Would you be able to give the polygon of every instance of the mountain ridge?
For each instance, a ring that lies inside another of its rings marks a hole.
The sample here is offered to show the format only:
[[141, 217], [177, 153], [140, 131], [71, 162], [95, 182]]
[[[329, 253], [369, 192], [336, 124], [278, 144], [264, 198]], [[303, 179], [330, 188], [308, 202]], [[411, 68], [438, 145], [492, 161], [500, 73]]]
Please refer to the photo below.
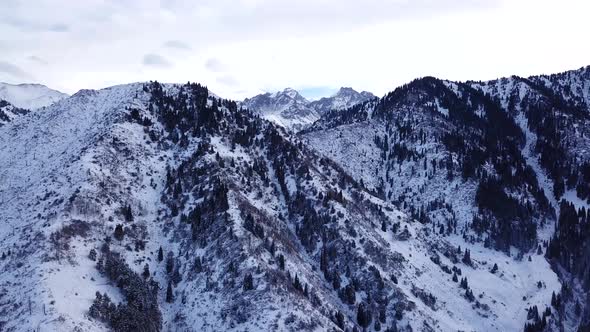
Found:
[[33, 83], [11, 84], [0, 82], [0, 98], [7, 101], [16, 107], [29, 110], [33, 110], [51, 105], [56, 102], [69, 96], [70, 95], [49, 88], [44, 85]]
[[[589, 113], [586, 101], [587, 72], [574, 72], [535, 82], [513, 79], [475, 83], [452, 82], [429, 77], [416, 80], [389, 93], [340, 110], [327, 111], [313, 126], [293, 135], [241, 104], [215, 96], [200, 84], [135, 83], [98, 90], [83, 90], [43, 110], [15, 118], [0, 130], [0, 179], [0, 206], [4, 227], [0, 229], [0, 330], [137, 330], [140, 325], [150, 331], [173, 330], [366, 330], [370, 331], [557, 330], [561, 327], [583, 327], [588, 317], [583, 264], [570, 264], [570, 256], [583, 263], [587, 257], [571, 243], [585, 243], [586, 214], [556, 202], [575, 199], [576, 208], [588, 208]], [[267, 97], [299, 99], [292, 88]]]
[[259, 114], [263, 117], [295, 132], [299, 131], [307, 127], [320, 118], [323, 114], [332, 109], [341, 109], [346, 108], [363, 101], [374, 97], [371, 93], [364, 91], [360, 94], [351, 88], [341, 88], [333, 95], [329, 97], [324, 97], [318, 100], [309, 101], [299, 94], [299, 92], [292, 88], [286, 88], [286, 89], [272, 93], [261, 94], [244, 100], [241, 105]]

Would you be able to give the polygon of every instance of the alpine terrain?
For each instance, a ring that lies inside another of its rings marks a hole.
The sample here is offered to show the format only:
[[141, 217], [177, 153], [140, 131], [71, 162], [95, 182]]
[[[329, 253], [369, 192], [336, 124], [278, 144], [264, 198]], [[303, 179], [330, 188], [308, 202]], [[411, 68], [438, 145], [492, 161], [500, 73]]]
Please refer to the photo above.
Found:
[[240, 102], [219, 98], [201, 84], [132, 83], [99, 90], [81, 90], [70, 97], [57, 97], [33, 112], [36, 96], [3, 98], [0, 110], [0, 331], [589, 331], [590, 322], [590, 67], [553, 75], [505, 78], [484, 82], [455, 82], [429, 77], [419, 78], [380, 97], [343, 87], [333, 96], [310, 102], [293, 89], [260, 95]]
[[16, 85], [0, 82], [0, 99], [4, 100], [19, 108], [32, 110], [48, 106], [69, 96], [67, 94], [54, 90], [40, 84], [20, 84]]
[[342, 87], [337, 93], [332, 96], [313, 101], [309, 101], [299, 94], [296, 90], [289, 88], [279, 92], [261, 94], [245, 100], [239, 105], [249, 109], [263, 118], [289, 130], [295, 132], [299, 131], [307, 127], [317, 120], [324, 114], [331, 110], [340, 110], [348, 108], [357, 104], [376, 97], [369, 92], [364, 91], [360, 93], [349, 87]]

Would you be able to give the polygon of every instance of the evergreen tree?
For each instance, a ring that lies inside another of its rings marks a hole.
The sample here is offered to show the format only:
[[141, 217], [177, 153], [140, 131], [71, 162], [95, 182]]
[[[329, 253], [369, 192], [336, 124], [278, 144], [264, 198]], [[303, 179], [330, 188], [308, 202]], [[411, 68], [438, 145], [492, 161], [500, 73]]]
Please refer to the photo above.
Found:
[[149, 266], [147, 263], [144, 266], [144, 267], [142, 275], [144, 278], [145, 279], [149, 278], [150, 275]]
[[298, 276], [296, 273], [293, 284], [294, 288], [300, 291], [302, 290], [302, 286], [298, 278]]
[[357, 310], [357, 321], [359, 325], [365, 329], [368, 327], [371, 321], [371, 315], [367, 308], [366, 309], [366, 305], [363, 301], [358, 305]]
[[341, 329], [344, 329], [344, 316], [341, 311], [337, 311], [335, 314], [335, 322], [337, 326]]
[[343, 290], [343, 299], [344, 297], [346, 303], [351, 304], [349, 305], [355, 304], [356, 300], [356, 292], [354, 287], [350, 282]]
[[285, 268], [285, 259], [283, 255], [284, 254], [279, 254], [278, 259], [279, 266], [280, 270], [284, 270]]
[[244, 277], [243, 286], [244, 291], [253, 290], [254, 288], [253, 282], [253, 278], [251, 274], [248, 274]]
[[463, 277], [465, 278], [462, 278], [460, 283], [460, 287], [464, 289], [468, 289], [469, 288], [468, 284], [467, 277]]
[[491, 273], [495, 274], [498, 270], [498, 267], [496, 263], [494, 263], [492, 270], [491, 268]]
[[166, 293], [166, 299], [165, 299], [167, 303], [172, 303], [174, 301], [173, 294], [172, 284], [169, 280]]
[[174, 269], [174, 256], [172, 252], [170, 251], [167, 256], [166, 263], [166, 270], [168, 274], [172, 273]]
[[98, 290], [95, 294], [95, 299], [89, 309], [89, 316], [96, 319], [101, 319], [100, 311], [103, 304], [102, 297], [102, 296]]
[[158, 252], [158, 257], [157, 257], [159, 262], [162, 262], [163, 260], [163, 250], [161, 246], [160, 245]]
[[466, 249], [464, 253], [464, 256], [462, 260], [463, 263], [470, 266], [472, 265], [472, 262], [470, 256], [470, 250], [468, 249]]
[[392, 274], [391, 276], [391, 280], [392, 280], [394, 284], [398, 284], [398, 280], [396, 276]]
[[332, 278], [332, 283], [334, 290], [339, 290], [341, 286], [341, 280], [339, 275], [337, 271], [334, 271]]
[[114, 236], [118, 241], [122, 241], [124, 237], [124, 232], [123, 228], [121, 224], [117, 224], [116, 228], [115, 226]]
[[134, 219], [131, 207], [129, 206], [131, 205], [127, 205], [123, 207], [123, 214], [126, 222], [132, 222]]

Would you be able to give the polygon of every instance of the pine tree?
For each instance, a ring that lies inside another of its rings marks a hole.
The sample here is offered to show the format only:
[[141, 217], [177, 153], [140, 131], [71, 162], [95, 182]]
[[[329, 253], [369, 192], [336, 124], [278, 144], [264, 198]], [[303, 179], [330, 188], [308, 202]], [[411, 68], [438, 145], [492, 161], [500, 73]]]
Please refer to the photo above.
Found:
[[145, 279], [149, 278], [150, 275], [149, 266], [147, 263], [144, 266], [144, 267], [142, 275], [144, 278]]
[[161, 262], [163, 261], [163, 250], [161, 246], [160, 245], [158, 252], [158, 261]]
[[102, 255], [98, 260], [96, 266], [97, 270], [102, 274], [104, 271], [104, 266], [103, 262], [104, 262]]
[[460, 283], [460, 287], [464, 289], [468, 289], [469, 288], [468, 284], [467, 277], [463, 277], [465, 278], [462, 278]]
[[244, 291], [252, 290], [254, 289], [253, 282], [253, 278], [251, 274], [248, 274], [244, 277], [243, 286]]
[[496, 263], [494, 263], [492, 270], [491, 268], [491, 273], [495, 274], [498, 270], [498, 267]]
[[166, 270], [168, 274], [172, 273], [174, 269], [174, 257], [172, 252], [170, 251], [167, 256], [166, 265]]
[[392, 274], [391, 276], [391, 280], [392, 280], [394, 284], [398, 284], [398, 280], [396, 276]]
[[124, 232], [123, 228], [121, 224], [118, 224], [115, 229], [114, 234], [115, 239], [119, 240], [117, 241], [122, 241], [124, 237]]
[[102, 297], [102, 295], [97, 291], [95, 295], [95, 299], [92, 304], [89, 310], [89, 316], [96, 319], [100, 319], [100, 310], [103, 304]]
[[371, 321], [371, 316], [369, 311], [368, 311], [364, 302], [362, 302], [358, 305], [357, 310], [357, 321], [359, 325], [365, 329], [368, 327]]
[[272, 255], [274, 256], [276, 248], [276, 246], [274, 240], [272, 240], [269, 250], [271, 254]]
[[131, 205], [125, 205], [127, 206], [123, 207], [123, 214], [126, 222], [132, 222], [134, 219], [131, 207], [129, 206]]
[[462, 260], [463, 263], [470, 266], [472, 265], [472, 262], [470, 256], [470, 250], [466, 248], [463, 259]]
[[324, 245], [322, 248], [322, 250], [320, 256], [320, 269], [324, 274], [325, 277], [327, 277], [328, 265], [328, 258], [326, 246]]
[[379, 312], [379, 321], [384, 324], [385, 324], [387, 319], [386, 310], [386, 306], [382, 306]]
[[334, 290], [336, 290], [340, 289], [341, 285], [341, 282], [340, 277], [337, 271], [334, 271], [332, 278], [332, 283]]
[[356, 303], [356, 292], [354, 286], [350, 283], [344, 288], [343, 292], [343, 296], [346, 302], [347, 303], [351, 305]]
[[281, 253], [278, 257], [278, 261], [280, 270], [284, 270], [285, 268], [285, 259], [283, 255]]
[[195, 272], [199, 273], [202, 272], [203, 268], [202, 267], [201, 259], [200, 257], [196, 257], [195, 262], [194, 268]]
[[344, 316], [341, 311], [337, 311], [335, 314], [335, 322], [337, 326], [341, 329], [344, 329]]
[[167, 303], [172, 303], [174, 301], [173, 294], [172, 284], [169, 280], [166, 293], [166, 299], [165, 299]]
[[296, 273], [293, 284], [294, 288], [300, 291], [302, 290], [302, 287], [300, 282], [298, 278], [298, 276]]

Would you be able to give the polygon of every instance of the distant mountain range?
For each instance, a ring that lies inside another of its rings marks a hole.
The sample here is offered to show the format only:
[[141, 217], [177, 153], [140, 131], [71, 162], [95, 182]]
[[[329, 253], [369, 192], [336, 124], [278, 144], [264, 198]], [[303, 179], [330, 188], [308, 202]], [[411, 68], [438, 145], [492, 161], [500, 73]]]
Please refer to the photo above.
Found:
[[4, 100], [18, 108], [32, 110], [48, 106], [56, 102], [69, 96], [70, 95], [49, 88], [40, 84], [20, 84], [16, 85], [0, 82], [0, 100]]
[[291, 88], [287, 88], [280, 92], [262, 94], [246, 99], [242, 102], [242, 106], [251, 110], [260, 116], [292, 131], [297, 132], [307, 127], [317, 120], [324, 114], [331, 110], [338, 110], [347, 108], [375, 97], [372, 93], [364, 91], [358, 92], [349, 87], [341, 87], [337, 93], [329, 97], [325, 97], [315, 101], [310, 101], [305, 98], [297, 91]]

